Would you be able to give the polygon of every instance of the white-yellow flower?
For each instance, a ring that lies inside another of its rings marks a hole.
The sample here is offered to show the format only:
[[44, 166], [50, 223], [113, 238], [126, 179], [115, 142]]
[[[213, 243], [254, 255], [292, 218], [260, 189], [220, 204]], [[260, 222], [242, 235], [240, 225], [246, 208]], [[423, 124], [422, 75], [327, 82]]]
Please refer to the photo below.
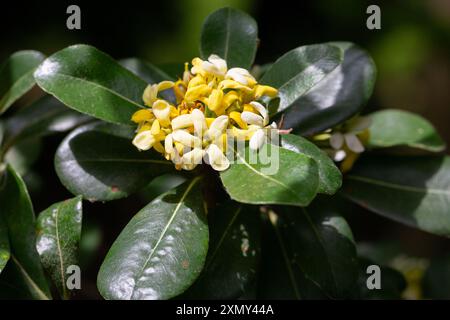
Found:
[[149, 150], [153, 145], [156, 141], [153, 135], [150, 130], [146, 130], [141, 132], [136, 135], [132, 142], [138, 149], [142, 151]]
[[150, 107], [151, 107], [156, 100], [157, 100], [157, 96], [160, 91], [163, 91], [171, 88], [174, 86], [174, 82], [170, 81], [163, 81], [157, 84], [149, 85], [148, 85], [144, 91], [143, 96], [143, 100], [146, 105]]
[[[172, 161], [176, 169], [193, 170], [203, 160], [216, 170], [221, 171], [225, 170], [231, 165], [226, 156], [229, 137], [248, 141], [251, 149], [258, 150], [267, 139], [267, 135], [272, 127], [268, 126], [269, 116], [267, 108], [256, 100], [262, 97], [274, 98], [277, 94], [277, 90], [269, 86], [259, 85], [256, 80], [245, 68], [232, 68], [228, 70], [226, 61], [216, 55], [212, 55], [205, 61], [199, 58], [193, 58], [190, 71], [186, 62], [182, 79], [178, 79], [175, 83], [167, 81], [147, 86], [143, 95], [145, 105], [152, 108], [144, 108], [134, 113], [131, 120], [138, 125], [133, 143], [139, 150], [148, 150], [152, 148], [158, 152], [162, 153], [166, 159]], [[159, 97], [157, 93], [172, 88], [176, 98], [176, 105]]]

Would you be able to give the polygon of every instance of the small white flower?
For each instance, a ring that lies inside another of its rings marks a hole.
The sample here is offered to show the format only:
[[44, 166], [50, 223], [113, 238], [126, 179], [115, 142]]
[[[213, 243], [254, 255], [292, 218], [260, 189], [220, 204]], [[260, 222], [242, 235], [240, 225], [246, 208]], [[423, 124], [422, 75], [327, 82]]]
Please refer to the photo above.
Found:
[[248, 70], [241, 68], [231, 68], [226, 74], [225, 78], [234, 80], [244, 85], [248, 85], [249, 83], [249, 79], [256, 81], [254, 77], [250, 74]]
[[149, 150], [153, 145], [155, 143], [155, 139], [150, 130], [146, 130], [141, 132], [136, 135], [132, 142], [138, 149], [142, 151]]
[[200, 148], [194, 148], [194, 149], [184, 154], [181, 158], [182, 168], [185, 170], [193, 170], [196, 166], [202, 162], [202, 158], [203, 158], [205, 154], [205, 150], [203, 150]]
[[213, 74], [217, 76], [225, 76], [225, 75], [227, 71], [227, 64], [225, 60], [220, 58], [219, 56], [213, 54], [209, 56], [208, 61], [203, 61], [201, 64], [201, 68], [205, 71], [209, 73]]
[[213, 140], [217, 139], [220, 135], [224, 133], [228, 125], [228, 120], [229, 122], [228, 116], [224, 115], [220, 115], [222, 116], [217, 117], [211, 124], [205, 136], [209, 139]]
[[263, 117], [252, 112], [246, 111], [245, 111], [241, 113], [241, 119], [246, 123], [250, 125], [255, 125], [261, 127], [263, 126], [264, 122], [264, 121]]
[[162, 126], [166, 126], [171, 123], [170, 122], [170, 106], [166, 101], [162, 100], [157, 100], [153, 103], [152, 107], [152, 111], [155, 116], [159, 121]]
[[182, 128], [186, 128], [193, 125], [193, 121], [192, 116], [191, 114], [182, 114], [184, 115], [180, 115], [173, 119], [172, 118], [171, 125], [173, 130], [181, 129]]
[[263, 118], [263, 126], [265, 126], [268, 124], [269, 120], [269, 116], [268, 111], [261, 103], [254, 101], [250, 102], [250, 103], [260, 114]]
[[207, 130], [207, 125], [204, 113], [197, 109], [194, 109], [191, 114], [194, 127], [194, 131], [197, 136], [201, 138], [206, 130]]
[[260, 149], [259, 148], [263, 145], [266, 140], [266, 133], [264, 129], [259, 129], [253, 134], [249, 142], [249, 145], [250, 149], [255, 150], [255, 151]]
[[210, 144], [206, 149], [206, 151], [205, 162], [209, 164], [214, 170], [219, 171], [223, 171], [227, 169], [230, 165], [230, 163], [228, 159], [217, 145], [213, 144]]
[[181, 129], [173, 131], [172, 135], [172, 139], [176, 142], [178, 142], [188, 147], [197, 147], [202, 145], [202, 141], [199, 138], [192, 135], [188, 132], [184, 130]]
[[[371, 122], [370, 118], [366, 117], [360, 117], [349, 121], [346, 125], [345, 132], [336, 132], [331, 135], [330, 140], [330, 144], [333, 149], [337, 150], [341, 150], [345, 144], [350, 150], [356, 153], [362, 153], [365, 149], [363, 144], [360, 140], [357, 135], [365, 130], [370, 126]], [[345, 151], [340, 153], [334, 156], [335, 159], [337, 158], [341, 160], [334, 160], [336, 161], [340, 161], [346, 156]]]

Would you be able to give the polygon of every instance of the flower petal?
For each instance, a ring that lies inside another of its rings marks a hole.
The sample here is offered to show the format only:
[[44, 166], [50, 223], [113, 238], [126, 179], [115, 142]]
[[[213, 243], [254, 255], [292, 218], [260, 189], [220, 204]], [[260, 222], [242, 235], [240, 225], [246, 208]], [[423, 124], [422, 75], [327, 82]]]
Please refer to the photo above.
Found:
[[213, 144], [210, 144], [206, 149], [206, 155], [205, 160], [214, 170], [219, 171], [223, 171], [227, 169], [230, 165], [230, 162], [217, 145]]
[[266, 133], [264, 129], [259, 129], [254, 133], [249, 142], [249, 145], [250, 149], [255, 150], [255, 151], [260, 149], [259, 148], [263, 145], [266, 140]]
[[346, 133], [344, 136], [347, 147], [352, 151], [356, 153], [360, 153], [364, 151], [364, 147], [363, 145], [356, 135], [351, 133]]
[[228, 116], [224, 115], [217, 117], [211, 124], [207, 132], [207, 137], [211, 139], [215, 139], [220, 135], [225, 132], [226, 129], [228, 125], [228, 120], [229, 122]]
[[184, 115], [180, 115], [175, 118], [172, 119], [171, 124], [173, 130], [181, 129], [182, 128], [186, 128], [193, 125], [193, 119], [191, 114], [182, 114]]
[[152, 107], [152, 111], [155, 116], [159, 121], [161, 126], [168, 126], [170, 123], [170, 113], [171, 109], [169, 104], [164, 100], [157, 100], [153, 103]]
[[191, 114], [194, 127], [194, 131], [198, 137], [202, 138], [204, 133], [207, 129], [207, 125], [205, 117], [203, 112], [198, 109], [194, 109]]
[[137, 134], [133, 140], [132, 143], [140, 150], [149, 150], [153, 145], [156, 142], [155, 139], [149, 130], [145, 131], [143, 131]]
[[179, 129], [181, 130], [177, 130], [173, 131], [172, 136], [173, 140], [182, 144], [185, 146], [192, 147], [197, 147], [201, 146], [202, 142], [199, 138], [192, 135], [186, 131]]
[[269, 120], [269, 115], [267, 110], [263, 105], [258, 102], [254, 101], [250, 102], [250, 104], [260, 113], [263, 118], [263, 126], [265, 126], [268, 124]]
[[333, 133], [330, 138], [330, 144], [333, 149], [337, 150], [342, 148], [344, 142], [344, 138], [342, 134], [339, 132], [335, 132], [337, 133]]
[[242, 120], [248, 124], [257, 125], [255, 126], [263, 127], [264, 123], [264, 118], [252, 112], [245, 111], [241, 113], [241, 116]]

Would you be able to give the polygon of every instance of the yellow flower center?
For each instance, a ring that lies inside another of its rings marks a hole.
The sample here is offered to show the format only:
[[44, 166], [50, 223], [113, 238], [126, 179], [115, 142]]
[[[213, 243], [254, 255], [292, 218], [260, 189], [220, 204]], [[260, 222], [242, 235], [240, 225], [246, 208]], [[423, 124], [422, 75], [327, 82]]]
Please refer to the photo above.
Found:
[[[227, 148], [228, 137], [250, 140], [250, 148], [257, 149], [262, 145], [265, 139], [265, 129], [269, 127], [269, 118], [267, 108], [258, 100], [263, 97], [273, 98], [279, 93], [275, 88], [258, 84], [254, 77], [245, 69], [239, 68], [228, 69], [226, 61], [215, 55], [211, 55], [206, 62], [197, 57], [192, 60], [192, 69], [186, 62], [183, 77], [176, 82], [166, 81], [147, 86], [143, 94], [143, 101], [148, 108], [142, 109], [134, 113], [131, 120], [138, 125], [133, 143], [139, 150], [148, 150], [153, 148], [168, 160], [172, 161], [177, 169], [192, 170], [200, 163], [204, 161], [219, 171], [226, 170], [230, 164], [225, 155]], [[172, 89], [177, 103], [161, 99], [158, 95], [161, 91]]]

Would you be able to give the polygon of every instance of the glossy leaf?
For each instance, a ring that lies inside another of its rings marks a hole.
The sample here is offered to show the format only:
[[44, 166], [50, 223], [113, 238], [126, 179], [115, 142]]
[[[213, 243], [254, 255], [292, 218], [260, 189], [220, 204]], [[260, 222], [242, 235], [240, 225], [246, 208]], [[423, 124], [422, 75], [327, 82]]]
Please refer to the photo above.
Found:
[[55, 156], [55, 169], [63, 185], [75, 195], [80, 195], [91, 201], [107, 201], [125, 197], [145, 186], [155, 177], [173, 170], [173, 164], [154, 151], [139, 152], [131, 143], [134, 133], [132, 128], [104, 123], [94, 123], [80, 127], [67, 136], [60, 145]]
[[226, 170], [219, 175], [226, 190], [232, 199], [240, 202], [254, 204], [287, 204], [301, 206], [307, 206], [315, 196], [318, 190], [319, 184], [319, 176], [317, 163], [311, 158], [305, 155], [272, 145], [266, 144], [256, 153], [252, 151], [247, 147], [243, 150], [235, 151], [236, 157], [236, 161]]
[[218, 10], [209, 15], [206, 19], [203, 25], [201, 34], [200, 47], [201, 56], [206, 60], [211, 54], [215, 54], [226, 60], [229, 68], [238, 67], [249, 69], [253, 63], [256, 54], [257, 46], [257, 34], [258, 32], [257, 25], [253, 18], [241, 11], [227, 7]]
[[7, 226], [4, 220], [0, 214], [0, 275], [10, 258], [10, 248], [9, 243]]
[[341, 187], [342, 181], [342, 174], [331, 159], [325, 152], [321, 150], [315, 145], [304, 138], [296, 135], [289, 134], [287, 135], [280, 135], [281, 147], [297, 153], [304, 154], [314, 159], [317, 163], [319, 171], [319, 186], [318, 193], [333, 194]]
[[8, 165], [7, 170], [2, 178], [2, 187], [0, 191], [0, 213], [8, 227], [11, 250], [11, 264], [19, 278], [20, 283], [14, 284], [27, 293], [29, 298], [42, 299], [49, 299], [50, 295], [38, 254], [35, 247], [36, 240], [35, 223], [35, 218], [30, 198], [25, 185], [20, 176]]
[[88, 121], [89, 117], [73, 111], [64, 106], [63, 104], [51, 96], [45, 96], [26, 108], [22, 109], [9, 118], [5, 123], [5, 149], [20, 141], [35, 139], [50, 134], [68, 131], [81, 123]]
[[70, 199], [54, 204], [39, 214], [37, 221], [37, 235], [36, 248], [40, 256], [44, 268], [49, 274], [59, 291], [61, 298], [66, 299], [70, 298], [70, 291], [67, 287], [67, 279], [70, 273], [67, 273], [69, 265], [78, 265], [78, 248], [80, 240], [82, 216], [82, 201], [80, 196], [75, 198]]
[[142, 95], [146, 86], [146, 82], [124, 68], [109, 56], [93, 47], [86, 45], [74, 45], [57, 52], [45, 60], [36, 71], [34, 75], [37, 83], [43, 90], [51, 94], [68, 106], [78, 111], [106, 121], [121, 124], [131, 124], [130, 120], [133, 113], [142, 107]]
[[260, 253], [260, 215], [256, 207], [230, 201], [224, 204], [221, 204], [219, 208], [209, 213], [210, 239], [209, 250], [205, 266], [200, 276], [191, 288], [187, 291], [187, 297], [198, 299], [234, 299], [241, 296], [252, 283], [255, 279]]
[[41, 52], [26, 50], [28, 51], [19, 51], [10, 56], [0, 67], [0, 115], [4, 112], [16, 101], [23, 95], [32, 88], [35, 83], [33, 76], [33, 73], [38, 66], [45, 58]]
[[303, 46], [288, 52], [277, 60], [261, 79], [261, 83], [272, 85], [279, 89], [280, 102], [277, 112], [284, 112], [284, 127], [293, 128], [295, 132], [305, 135], [321, 131], [340, 123], [361, 111], [371, 94], [374, 86], [376, 72], [374, 63], [367, 53], [351, 43], [340, 42]]
[[205, 216], [204, 207], [200, 186], [200, 177], [192, 180], [164, 194], [157, 198], [137, 213], [123, 230], [110, 249], [100, 269], [97, 282], [98, 288], [103, 297], [107, 299], [134, 300], [166, 299], [174, 297], [186, 290], [200, 274], [207, 254], [208, 246], [208, 228]]
[[390, 109], [376, 112], [370, 115], [372, 122], [370, 128], [370, 135], [368, 143], [369, 147], [376, 148], [380, 148], [398, 146], [407, 146], [437, 152], [445, 149], [445, 143], [430, 122], [418, 115], [406, 111]]
[[372, 211], [399, 222], [439, 235], [450, 236], [450, 213], [448, 209], [450, 205], [450, 157], [422, 157], [368, 156], [358, 161], [352, 171], [345, 176], [342, 192], [349, 199]]
[[287, 207], [275, 208], [277, 215], [271, 214], [271, 220], [265, 228], [262, 253], [262, 268], [258, 291], [259, 298], [278, 299], [298, 299], [347, 298], [351, 296], [357, 280], [358, 264], [355, 245], [350, 228], [344, 218], [337, 214], [333, 207], [315, 201], [312, 205], [306, 208]]

